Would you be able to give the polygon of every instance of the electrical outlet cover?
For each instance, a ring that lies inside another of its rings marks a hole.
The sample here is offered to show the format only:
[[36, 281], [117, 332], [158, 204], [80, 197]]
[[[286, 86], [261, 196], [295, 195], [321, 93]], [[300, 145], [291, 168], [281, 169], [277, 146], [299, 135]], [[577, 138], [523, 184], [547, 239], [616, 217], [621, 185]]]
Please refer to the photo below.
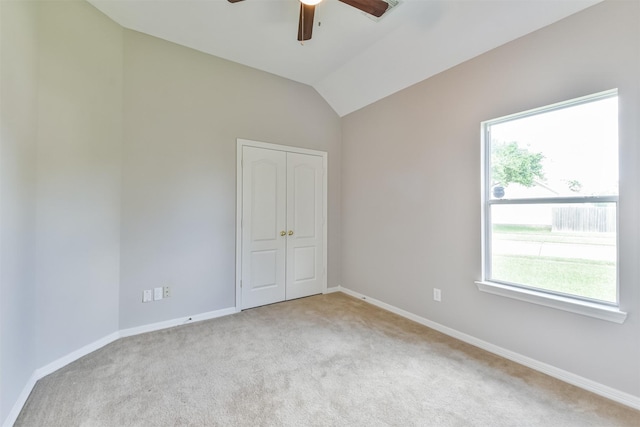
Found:
[[152, 291], [150, 290], [144, 290], [143, 293], [143, 298], [142, 302], [144, 303], [151, 302], [152, 300]]
[[165, 286], [164, 289], [164, 298], [169, 298], [171, 294], [170, 288], [169, 286]]

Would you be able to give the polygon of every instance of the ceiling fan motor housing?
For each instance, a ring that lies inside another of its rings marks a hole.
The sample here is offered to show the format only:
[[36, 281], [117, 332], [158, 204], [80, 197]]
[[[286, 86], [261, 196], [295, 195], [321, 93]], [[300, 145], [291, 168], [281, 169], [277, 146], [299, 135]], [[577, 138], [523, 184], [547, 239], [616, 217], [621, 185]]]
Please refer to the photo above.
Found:
[[[323, 0], [300, 0], [300, 9], [298, 31], [298, 41], [305, 41], [311, 39], [313, 27], [313, 23], [316, 5]], [[390, 3], [382, 0], [338, 0], [375, 17], [379, 18], [390, 8]], [[227, 0], [231, 3], [236, 3], [244, 0]], [[390, 0], [395, 2], [394, 7], [398, 0]]]

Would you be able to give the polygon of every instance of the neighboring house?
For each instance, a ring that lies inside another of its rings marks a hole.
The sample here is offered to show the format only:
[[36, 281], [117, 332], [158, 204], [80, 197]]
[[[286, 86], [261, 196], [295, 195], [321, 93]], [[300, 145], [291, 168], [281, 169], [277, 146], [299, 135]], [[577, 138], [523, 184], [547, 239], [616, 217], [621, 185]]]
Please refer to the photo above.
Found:
[[[514, 206], [507, 210], [497, 210], [493, 215], [493, 219], [494, 223], [502, 224], [523, 225], [552, 226], [552, 208], [549, 206], [541, 205], [533, 207], [531, 206], [522, 207]], [[503, 198], [509, 198], [534, 197], [551, 197], [558, 196], [559, 192], [540, 182], [536, 181], [534, 186], [530, 187], [526, 187], [520, 184], [512, 183], [503, 187]]]

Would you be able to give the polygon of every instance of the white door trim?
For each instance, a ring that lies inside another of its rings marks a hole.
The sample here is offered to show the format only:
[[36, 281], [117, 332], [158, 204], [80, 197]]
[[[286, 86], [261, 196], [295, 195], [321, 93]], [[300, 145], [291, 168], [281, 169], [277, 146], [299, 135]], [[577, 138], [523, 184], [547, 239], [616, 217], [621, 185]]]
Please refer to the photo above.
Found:
[[235, 286], [236, 299], [235, 308], [238, 313], [242, 308], [242, 294], [241, 289], [242, 267], [242, 216], [243, 208], [242, 203], [243, 173], [242, 157], [243, 147], [247, 146], [293, 153], [307, 154], [321, 156], [323, 160], [323, 219], [322, 223], [323, 233], [323, 293], [327, 293], [327, 227], [328, 197], [328, 176], [327, 172], [328, 160], [328, 156], [326, 152], [303, 148], [250, 140], [237, 138], [236, 171], [236, 271], [235, 276], [236, 288]]

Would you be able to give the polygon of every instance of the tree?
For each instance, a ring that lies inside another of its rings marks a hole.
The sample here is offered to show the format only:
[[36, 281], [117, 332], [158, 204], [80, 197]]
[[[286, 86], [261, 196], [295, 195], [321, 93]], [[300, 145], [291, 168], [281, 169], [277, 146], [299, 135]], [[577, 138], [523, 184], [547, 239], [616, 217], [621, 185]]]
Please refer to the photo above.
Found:
[[568, 180], [567, 183], [569, 190], [573, 192], [580, 192], [582, 188], [582, 184], [579, 181], [575, 180]]
[[516, 183], [527, 187], [531, 187], [535, 184], [536, 180], [544, 180], [544, 175], [542, 161], [544, 157], [542, 153], [532, 153], [528, 149], [519, 147], [517, 142], [501, 143], [493, 143], [491, 149], [491, 172], [492, 186], [505, 186], [511, 183]]

